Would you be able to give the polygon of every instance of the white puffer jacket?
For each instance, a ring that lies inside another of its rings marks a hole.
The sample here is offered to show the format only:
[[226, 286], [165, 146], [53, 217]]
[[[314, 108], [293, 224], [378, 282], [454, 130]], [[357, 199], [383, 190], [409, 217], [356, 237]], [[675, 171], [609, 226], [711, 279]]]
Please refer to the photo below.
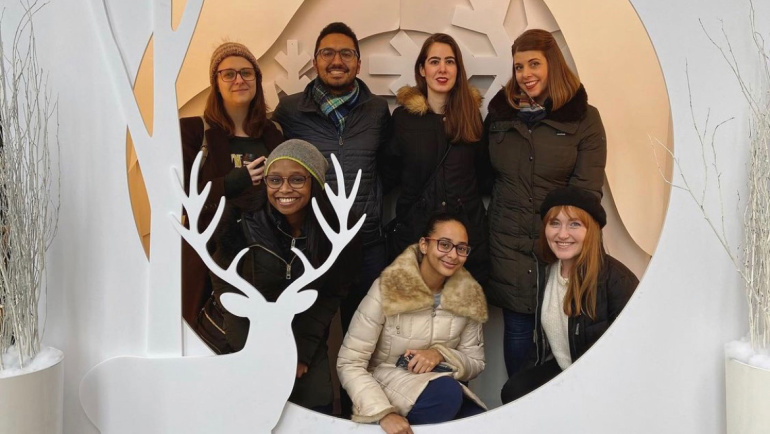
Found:
[[[464, 268], [457, 271], [444, 285], [439, 306], [433, 309], [434, 297], [420, 275], [417, 257], [417, 246], [413, 245], [405, 250], [377, 279], [355, 313], [339, 353], [337, 367], [340, 380], [353, 402], [353, 421], [364, 423], [376, 422], [393, 411], [406, 417], [416, 400], [431, 380], [444, 376], [452, 376], [459, 381], [468, 381], [479, 375], [485, 367], [484, 344], [482, 325], [487, 319], [487, 304], [481, 287]], [[437, 349], [455, 372], [417, 374], [395, 366], [397, 359], [408, 349], [429, 349]], [[479, 398], [463, 385], [464, 394], [482, 407], [486, 408]]]

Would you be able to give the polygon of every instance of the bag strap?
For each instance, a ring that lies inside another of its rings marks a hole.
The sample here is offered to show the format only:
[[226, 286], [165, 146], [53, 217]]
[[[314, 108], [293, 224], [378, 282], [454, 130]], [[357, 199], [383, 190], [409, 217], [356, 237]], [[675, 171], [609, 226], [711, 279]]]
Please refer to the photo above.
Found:
[[207, 122], [203, 116], [200, 116], [203, 123], [203, 137], [201, 147], [202, 156], [201, 161], [200, 168], [202, 168], [207, 158], [209, 149], [208, 150], [208, 145], [206, 137], [206, 133], [210, 126]]
[[[431, 174], [427, 181], [424, 185], [418, 198], [422, 196], [425, 192], [429, 188], [436, 177], [439, 169], [440, 169], [446, 159], [453, 146], [452, 143], [448, 143], [447, 149], [438, 163]], [[410, 215], [416, 206], [419, 201], [419, 198], [409, 209], [405, 215]]]

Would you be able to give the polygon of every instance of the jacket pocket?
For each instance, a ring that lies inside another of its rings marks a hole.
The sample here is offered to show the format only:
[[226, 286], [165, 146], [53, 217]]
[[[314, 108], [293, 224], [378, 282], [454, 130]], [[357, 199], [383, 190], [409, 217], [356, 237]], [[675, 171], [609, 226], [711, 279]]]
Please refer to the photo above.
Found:
[[223, 311], [217, 302], [215, 296], [212, 295], [207, 301], [204, 306], [199, 312], [196, 323], [196, 331], [199, 336], [216, 354], [225, 354], [233, 352], [232, 348], [227, 341], [227, 334]]

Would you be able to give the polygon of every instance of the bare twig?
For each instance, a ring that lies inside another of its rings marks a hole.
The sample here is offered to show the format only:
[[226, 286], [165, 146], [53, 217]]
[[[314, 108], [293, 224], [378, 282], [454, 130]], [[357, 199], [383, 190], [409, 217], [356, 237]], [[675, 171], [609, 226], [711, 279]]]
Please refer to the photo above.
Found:
[[[17, 27], [10, 45], [6, 45], [0, 34], [0, 125], [2, 129], [0, 147], [0, 226], [2, 233], [0, 244], [0, 304], [4, 305], [4, 313], [0, 318], [0, 355], [5, 354], [13, 343], [22, 367], [38, 353], [42, 332], [39, 328], [39, 304], [41, 292], [45, 290], [44, 275], [46, 264], [45, 254], [56, 232], [59, 200], [53, 201], [50, 194], [53, 184], [58, 182], [58, 170], [54, 171], [51, 162], [51, 146], [58, 148], [58, 138], [49, 136], [49, 127], [56, 128], [56, 105], [47, 89], [47, 76], [38, 65], [32, 18], [45, 3], [23, 1], [24, 13]], [[0, 369], [4, 368], [0, 356]]]

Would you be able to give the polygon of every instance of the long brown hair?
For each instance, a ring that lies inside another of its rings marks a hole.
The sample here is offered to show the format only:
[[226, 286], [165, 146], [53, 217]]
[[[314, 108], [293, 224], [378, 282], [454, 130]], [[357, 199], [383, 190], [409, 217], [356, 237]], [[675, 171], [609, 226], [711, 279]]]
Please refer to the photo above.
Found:
[[479, 103], [474, 96], [468, 81], [460, 48], [452, 37], [443, 33], [435, 33], [427, 38], [422, 47], [414, 66], [417, 88], [427, 98], [428, 91], [426, 79], [420, 73], [420, 67], [424, 67], [430, 47], [437, 42], [449, 45], [452, 50], [456, 60], [457, 74], [455, 85], [449, 92], [444, 114], [446, 119], [444, 123], [447, 137], [453, 142], [463, 141], [469, 143], [478, 142], [482, 137], [483, 127], [479, 110]]
[[[512, 56], [521, 51], [541, 51], [546, 59], [548, 69], [547, 88], [548, 94], [552, 102], [552, 110], [557, 110], [573, 98], [580, 87], [580, 80], [572, 71], [567, 64], [561, 51], [556, 41], [550, 32], [540, 29], [532, 29], [524, 32], [514, 41], [511, 51]], [[522, 91], [516, 80], [514, 70], [513, 75], [506, 85], [505, 89], [508, 103], [514, 108], [519, 109], [517, 100]]]
[[550, 250], [545, 234], [545, 229], [549, 221], [555, 219], [562, 210], [569, 218], [580, 220], [587, 229], [582, 249], [578, 256], [572, 269], [563, 303], [563, 310], [568, 317], [575, 317], [583, 313], [587, 314], [591, 319], [595, 319], [596, 309], [596, 300], [598, 277], [604, 261], [604, 251], [602, 247], [602, 231], [597, 221], [585, 211], [577, 207], [567, 205], [553, 206], [546, 214], [540, 236], [540, 245], [544, 260], [549, 264], [557, 262], [555, 254]]
[[[256, 93], [249, 106], [248, 111], [243, 127], [244, 131], [250, 137], [260, 137], [267, 123], [267, 107], [265, 101], [262, 84], [262, 75], [258, 66], [254, 65], [256, 76], [255, 83], [256, 89]], [[211, 86], [211, 90], [208, 96], [204, 112], [204, 118], [209, 124], [217, 126], [227, 132], [228, 136], [234, 135], [235, 131], [235, 126], [233, 121], [226, 111], [219, 88], [218, 82], [216, 80]]]

